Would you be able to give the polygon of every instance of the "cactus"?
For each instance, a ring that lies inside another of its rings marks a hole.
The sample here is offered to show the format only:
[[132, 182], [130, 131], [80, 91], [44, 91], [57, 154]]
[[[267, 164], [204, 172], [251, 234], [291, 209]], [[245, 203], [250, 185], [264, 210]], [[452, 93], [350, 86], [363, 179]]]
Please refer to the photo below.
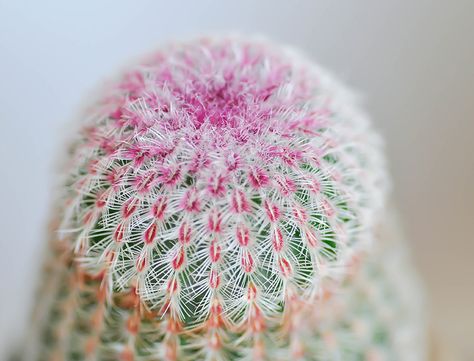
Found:
[[[201, 40], [171, 45], [143, 59], [107, 86], [99, 100], [87, 110], [68, 159], [64, 191], [59, 198], [43, 281], [38, 301], [29, 358], [35, 360], [167, 360], [363, 360], [394, 359], [391, 338], [401, 325], [386, 325], [377, 310], [389, 301], [364, 294], [367, 285], [393, 293], [389, 277], [385, 277], [372, 250], [385, 201], [387, 180], [379, 138], [347, 92], [323, 70], [292, 51], [263, 41], [230, 38]], [[354, 320], [375, 334], [363, 340], [350, 324]]]

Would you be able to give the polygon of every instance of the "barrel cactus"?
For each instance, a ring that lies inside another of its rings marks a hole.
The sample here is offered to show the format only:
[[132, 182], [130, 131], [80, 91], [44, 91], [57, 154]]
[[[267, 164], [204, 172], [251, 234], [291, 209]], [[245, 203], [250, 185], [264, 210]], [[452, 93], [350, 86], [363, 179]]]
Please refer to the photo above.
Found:
[[387, 182], [380, 142], [363, 113], [354, 105], [351, 95], [328, 74], [293, 51], [257, 39], [205, 39], [173, 44], [143, 59], [105, 87], [103, 94], [87, 109], [67, 158], [64, 186], [58, 200], [52, 223], [51, 240], [26, 359], [37, 360], [169, 360], [405, 360], [394, 340], [401, 328], [410, 330], [410, 324], [388, 323], [379, 310], [385, 308], [397, 316], [407, 304], [396, 300], [405, 289], [394, 285], [381, 269], [383, 257], [375, 256], [381, 237], [377, 233], [385, 204]]

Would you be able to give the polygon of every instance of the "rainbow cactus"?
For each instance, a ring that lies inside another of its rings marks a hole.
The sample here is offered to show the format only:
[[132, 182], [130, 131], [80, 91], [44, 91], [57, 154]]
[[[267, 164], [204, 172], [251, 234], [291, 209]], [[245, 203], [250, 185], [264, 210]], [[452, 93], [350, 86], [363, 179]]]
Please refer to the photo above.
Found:
[[[372, 251], [380, 241], [376, 233], [385, 204], [387, 179], [379, 139], [364, 116], [354, 105], [350, 95], [324, 71], [292, 51], [261, 40], [225, 39], [206, 39], [169, 46], [144, 59], [107, 87], [103, 96], [87, 112], [80, 133], [70, 150], [65, 190], [58, 203], [50, 249], [27, 358], [32, 360], [213, 361], [240, 360], [417, 360], [403, 354], [394, 338], [403, 330], [410, 330], [410, 322], [389, 323], [379, 310], [390, 304], [389, 314], [395, 317], [410, 306], [389, 295], [403, 294], [404, 287], [395, 287], [384, 272], [383, 257]], [[413, 346], [403, 351], [414, 356]]]

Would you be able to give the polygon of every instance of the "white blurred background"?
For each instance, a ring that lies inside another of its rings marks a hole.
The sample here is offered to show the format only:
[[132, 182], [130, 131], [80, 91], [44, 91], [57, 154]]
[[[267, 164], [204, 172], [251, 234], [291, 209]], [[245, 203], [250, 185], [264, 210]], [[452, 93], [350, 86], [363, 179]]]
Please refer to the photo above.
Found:
[[52, 187], [55, 182], [54, 168], [68, 125], [79, 109], [86, 94], [104, 79], [133, 58], [171, 39], [232, 31], [263, 34], [278, 41], [297, 46], [360, 92], [376, 126], [385, 135], [394, 183], [394, 196], [401, 213], [417, 264], [425, 281], [430, 303], [431, 321], [436, 335], [465, 361], [474, 360], [474, 240], [473, 231], [474, 216], [474, 1], [399, 0], [315, 1], [205, 1], [93, 1], [40, 1], [0, 0], [0, 162], [2, 166], [0, 188], [0, 353], [18, 337], [26, 321], [35, 285], [33, 281], [40, 257]]

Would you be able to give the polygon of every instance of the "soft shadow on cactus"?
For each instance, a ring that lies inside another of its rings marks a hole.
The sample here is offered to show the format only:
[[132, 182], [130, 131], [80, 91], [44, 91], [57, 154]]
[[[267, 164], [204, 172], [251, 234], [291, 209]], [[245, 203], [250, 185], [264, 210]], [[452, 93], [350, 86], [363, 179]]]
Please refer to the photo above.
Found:
[[[70, 149], [64, 189], [58, 198], [44, 274], [25, 360], [190, 360], [226, 361], [231, 360], [422, 360], [422, 348], [420, 320], [416, 317], [419, 301], [405, 302], [414, 293], [412, 277], [403, 259], [389, 268], [384, 236], [377, 233], [383, 223], [387, 182], [380, 141], [348, 92], [323, 70], [292, 51], [257, 39], [205, 39], [171, 45], [143, 59], [114, 81], [85, 113], [82, 126]], [[403, 273], [394, 278], [391, 269]]]

